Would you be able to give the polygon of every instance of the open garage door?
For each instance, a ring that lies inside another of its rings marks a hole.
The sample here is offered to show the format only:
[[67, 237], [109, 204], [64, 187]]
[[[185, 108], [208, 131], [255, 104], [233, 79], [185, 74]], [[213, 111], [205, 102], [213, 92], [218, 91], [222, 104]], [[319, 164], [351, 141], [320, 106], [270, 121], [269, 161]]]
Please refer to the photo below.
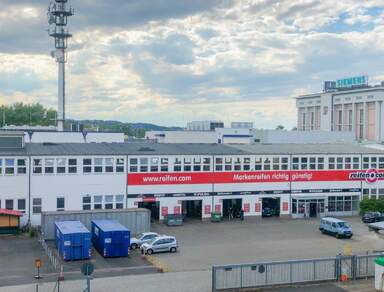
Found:
[[184, 220], [189, 219], [201, 219], [202, 217], [202, 200], [183, 200], [182, 203], [182, 210], [183, 218]]
[[265, 198], [262, 198], [262, 216], [265, 217], [280, 216], [280, 197], [269, 197]]
[[224, 218], [230, 218], [230, 213], [232, 213], [231, 218], [239, 218], [240, 216], [240, 212], [242, 208], [242, 199], [224, 199], [222, 200], [223, 204], [223, 214]]
[[151, 219], [154, 220], [159, 220], [160, 210], [160, 202], [156, 201], [152, 202], [139, 202], [138, 205], [139, 208], [143, 208], [147, 209], [151, 211]]

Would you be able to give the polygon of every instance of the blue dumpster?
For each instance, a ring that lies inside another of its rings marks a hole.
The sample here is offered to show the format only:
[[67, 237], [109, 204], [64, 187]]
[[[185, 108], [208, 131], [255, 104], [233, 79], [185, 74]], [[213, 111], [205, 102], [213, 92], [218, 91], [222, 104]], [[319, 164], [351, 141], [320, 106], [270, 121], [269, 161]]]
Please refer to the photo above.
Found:
[[92, 242], [96, 250], [104, 257], [123, 257], [128, 256], [129, 252], [130, 242], [130, 230], [123, 226], [116, 220], [92, 220], [92, 231]]
[[67, 261], [89, 259], [91, 255], [91, 234], [87, 228], [79, 221], [56, 221], [55, 224], [55, 245], [63, 259]]

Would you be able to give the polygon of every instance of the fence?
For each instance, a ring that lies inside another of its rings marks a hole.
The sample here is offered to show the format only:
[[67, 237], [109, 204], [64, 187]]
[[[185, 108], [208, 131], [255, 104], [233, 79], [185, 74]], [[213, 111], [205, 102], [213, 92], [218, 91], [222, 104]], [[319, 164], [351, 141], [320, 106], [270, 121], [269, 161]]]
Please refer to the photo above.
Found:
[[223, 266], [214, 266], [212, 270], [212, 291], [248, 288], [253, 288], [278, 285], [326, 281], [335, 281], [340, 279], [341, 275], [347, 275], [348, 279], [354, 279], [374, 276], [374, 259], [381, 254], [367, 254], [365, 255], [342, 256], [340, 255], [334, 257], [314, 259], [296, 260], [272, 262], [264, 262], [252, 264], [227, 265]]
[[61, 264], [60, 260], [55, 253], [47, 244], [42, 235], [40, 235], [40, 237], [39, 241], [41, 244], [50, 261], [56, 272], [59, 272], [63, 270], [62, 264]]

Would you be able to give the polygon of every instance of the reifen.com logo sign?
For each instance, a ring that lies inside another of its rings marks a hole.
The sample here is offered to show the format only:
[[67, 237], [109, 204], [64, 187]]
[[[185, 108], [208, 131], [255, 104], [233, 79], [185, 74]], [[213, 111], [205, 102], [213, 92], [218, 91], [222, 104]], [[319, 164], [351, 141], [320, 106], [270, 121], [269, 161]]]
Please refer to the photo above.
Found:
[[352, 180], [363, 180], [363, 179], [368, 183], [374, 183], [378, 180], [380, 179], [384, 179], [384, 172], [380, 172], [376, 169], [369, 169], [364, 172], [354, 172], [350, 174], [349, 178]]

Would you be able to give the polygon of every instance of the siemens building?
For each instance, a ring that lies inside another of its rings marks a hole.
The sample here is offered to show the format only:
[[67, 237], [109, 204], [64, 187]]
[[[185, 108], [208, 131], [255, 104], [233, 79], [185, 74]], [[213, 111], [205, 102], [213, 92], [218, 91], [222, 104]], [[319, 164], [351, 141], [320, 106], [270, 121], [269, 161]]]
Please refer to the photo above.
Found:
[[314, 94], [303, 95], [296, 98], [297, 114], [297, 128], [301, 131], [312, 131], [317, 130], [341, 132], [349, 132], [354, 134], [356, 140], [360, 141], [383, 142], [384, 138], [383, 116], [384, 86], [384, 81], [379, 85], [372, 86], [368, 85], [368, 76], [359, 76], [355, 77], [324, 82], [323, 92]]

